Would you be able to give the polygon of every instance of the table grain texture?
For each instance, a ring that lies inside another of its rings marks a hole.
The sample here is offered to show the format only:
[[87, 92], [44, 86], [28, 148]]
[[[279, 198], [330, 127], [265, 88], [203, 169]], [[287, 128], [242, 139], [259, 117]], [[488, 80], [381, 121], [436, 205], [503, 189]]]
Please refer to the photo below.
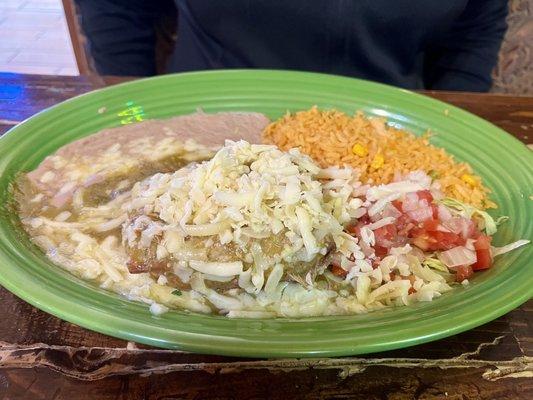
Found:
[[[529, 301], [513, 311], [485, 325], [445, 339], [404, 349], [353, 357], [309, 359], [249, 359], [204, 355], [160, 349], [121, 340], [90, 331], [47, 314], [26, 303], [0, 287], [0, 399], [238, 399], [463, 399], [533, 399], [533, 301]], [[99, 87], [121, 82], [123, 78], [99, 78], [0, 74], [0, 134], [39, 111], [64, 100]], [[527, 144], [533, 144], [533, 97], [517, 97], [505, 95], [441, 92], [423, 92], [428, 95], [461, 107], [494, 123]]]

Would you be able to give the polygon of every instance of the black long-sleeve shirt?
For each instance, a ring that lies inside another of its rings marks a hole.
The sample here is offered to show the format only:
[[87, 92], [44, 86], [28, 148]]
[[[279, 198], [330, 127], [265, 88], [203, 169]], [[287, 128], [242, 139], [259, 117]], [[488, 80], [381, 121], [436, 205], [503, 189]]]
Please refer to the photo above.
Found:
[[[223, 0], [175, 0], [178, 11], [178, 27], [176, 47], [167, 67], [169, 72], [227, 68], [269, 68], [317, 71], [364, 78], [408, 88], [485, 91], [491, 87], [491, 74], [506, 27], [507, 0]], [[154, 75], [154, 22], [157, 18], [161, 1], [123, 0], [77, 0], [81, 10], [83, 27], [86, 32], [99, 73], [121, 75]]]

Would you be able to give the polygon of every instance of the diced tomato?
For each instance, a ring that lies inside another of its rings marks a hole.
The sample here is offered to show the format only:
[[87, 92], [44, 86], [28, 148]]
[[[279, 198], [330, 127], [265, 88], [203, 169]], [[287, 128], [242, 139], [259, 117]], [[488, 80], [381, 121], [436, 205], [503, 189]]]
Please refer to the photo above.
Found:
[[473, 229], [470, 230], [468, 234], [469, 234], [468, 238], [475, 239], [479, 238], [482, 234], [481, 231], [478, 230], [474, 223], [473, 224]]
[[411, 223], [411, 219], [408, 214], [403, 213], [403, 214], [398, 217], [396, 221], [397, 226], [402, 226], [407, 225], [410, 221]]
[[477, 260], [472, 266], [474, 271], [479, 270], [487, 269], [491, 267], [492, 263], [491, 248], [490, 250], [492, 237], [486, 235], [480, 234], [474, 243], [474, 247], [476, 252]]
[[457, 282], [461, 282], [466, 279], [467, 279], [472, 276], [474, 272], [472, 266], [468, 265], [469, 266], [463, 265], [456, 268], [456, 280]]
[[405, 233], [401, 234], [399, 233], [396, 225], [390, 224], [374, 230], [374, 234], [377, 245], [387, 248], [387, 250], [393, 247], [400, 247], [405, 245], [408, 241], [407, 235]]
[[374, 234], [375, 238], [377, 244], [386, 246], [387, 241], [388, 242], [392, 242], [395, 238], [397, 234], [397, 230], [396, 226], [392, 224], [388, 224], [388, 225], [383, 226], [374, 230]]
[[407, 241], [407, 238], [410, 234], [411, 229], [412, 229], [416, 226], [413, 224], [409, 223], [400, 230], [398, 232], [399, 235], [406, 239], [405, 241]]
[[376, 256], [382, 258], [386, 256], [389, 252], [390, 248], [397, 245], [397, 240], [398, 238], [396, 225], [390, 224], [374, 230], [374, 235], [376, 243], [374, 249]]
[[410, 236], [412, 239], [412, 243], [423, 251], [427, 251], [448, 250], [457, 246], [461, 246], [465, 244], [465, 240], [457, 234], [451, 232], [433, 231], [429, 231], [423, 228], [413, 228], [410, 232]]
[[364, 214], [364, 215], [358, 218], [357, 222], [365, 225], [370, 223], [371, 222], [370, 218], [368, 214]]
[[399, 232], [400, 232], [401, 230], [403, 235], [407, 235], [410, 229], [415, 226], [412, 222], [411, 218], [406, 214], [402, 214], [396, 221], [396, 225]]
[[330, 267], [330, 271], [335, 275], [343, 278], [346, 277], [346, 276], [348, 272], [338, 265], [334, 264], [331, 264]]
[[409, 243], [409, 239], [406, 234], [401, 233], [403, 234], [398, 233], [398, 234], [395, 238], [392, 243], [392, 247], [402, 247]]
[[426, 230], [422, 228], [419, 227], [415, 227], [411, 229], [409, 235], [410, 238], [423, 237], [427, 236], [429, 239], [429, 236]]
[[408, 293], [409, 295], [417, 292], [416, 289], [415, 289], [412, 287], [411, 286], [408, 290]]
[[437, 231], [440, 223], [438, 219], [430, 219], [432, 220], [427, 220], [423, 222], [423, 228], [428, 231], [431, 232]]
[[436, 204], [432, 203], [430, 204], [432, 211], [433, 219], [437, 220], [438, 218], [439, 220], [439, 215], [438, 206]]
[[[426, 233], [419, 228], [416, 228], [411, 231], [412, 235], [412, 244], [424, 251], [428, 251], [435, 247], [436, 247], [436, 243], [434, 239], [432, 238]], [[414, 230], [419, 230], [422, 232], [420, 233], [413, 233]]]
[[439, 250], [448, 250], [454, 247], [458, 246], [462, 246], [466, 244], [466, 242], [463, 238], [458, 235], [454, 234], [450, 232], [446, 232], [437, 231], [431, 233], [435, 238], [439, 244]]
[[428, 190], [417, 191], [416, 193], [420, 201], [421, 200], [426, 200], [428, 204], [430, 204], [432, 203], [434, 199], [430, 191]]
[[403, 203], [402, 201], [397, 199], [398, 200], [394, 200], [390, 203], [399, 211], [402, 212]]
[[480, 249], [486, 249], [486, 250], [490, 249], [491, 245], [492, 238], [490, 236], [481, 234], [479, 236], [474, 244], [474, 246], [476, 250]]
[[374, 247], [375, 255], [378, 257], [382, 258], [386, 256], [387, 256], [389, 249], [387, 248], [376, 244]]
[[482, 270], [490, 268], [492, 264], [492, 258], [490, 252], [490, 250], [476, 250], [477, 261], [472, 266], [472, 267], [475, 271], [480, 270]]
[[361, 228], [365, 226], [366, 224], [361, 223], [357, 223], [357, 224], [347, 227], [346, 229], [352, 236], [359, 237], [361, 236]]
[[360, 231], [362, 227], [370, 223], [371, 222], [370, 217], [367, 215], [369, 214], [365, 214], [359, 218], [353, 223], [352, 224], [347, 226], [346, 229], [347, 232], [358, 237], [360, 236]]

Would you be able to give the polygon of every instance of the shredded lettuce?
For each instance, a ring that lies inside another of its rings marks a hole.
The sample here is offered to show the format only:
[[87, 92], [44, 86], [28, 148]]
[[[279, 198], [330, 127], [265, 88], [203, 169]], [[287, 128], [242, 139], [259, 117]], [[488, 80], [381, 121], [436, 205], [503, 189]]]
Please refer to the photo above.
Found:
[[509, 220], [509, 216], [500, 216], [500, 217], [496, 219], [495, 224], [498, 226], [502, 224], [508, 220]]
[[530, 243], [530, 241], [528, 240], [518, 240], [518, 241], [511, 243], [501, 247], [492, 247], [492, 253], [493, 257], [504, 254], [522, 246]]
[[428, 267], [439, 271], [448, 273], [449, 271], [447, 266], [440, 260], [436, 258], [426, 258], [422, 263], [423, 265]]
[[425, 259], [422, 263], [422, 265], [432, 269], [436, 270], [438, 274], [442, 276], [448, 283], [454, 282], [455, 278], [455, 274], [451, 273], [444, 263], [438, 259], [433, 257], [430, 257]]
[[[449, 198], [443, 198], [438, 202], [455, 211], [465, 218], [472, 218], [478, 216], [481, 218], [482, 224], [480, 228], [485, 230], [488, 235], [494, 235], [497, 231], [497, 222], [486, 212], [461, 202], [455, 199]], [[505, 221], [505, 217], [502, 218], [501, 216], [498, 220], [500, 224]]]

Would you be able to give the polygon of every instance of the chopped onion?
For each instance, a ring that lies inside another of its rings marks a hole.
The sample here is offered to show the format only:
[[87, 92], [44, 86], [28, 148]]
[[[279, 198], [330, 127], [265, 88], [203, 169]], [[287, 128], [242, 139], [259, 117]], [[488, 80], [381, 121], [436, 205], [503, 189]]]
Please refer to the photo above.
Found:
[[468, 250], [475, 251], [475, 249], [474, 244], [476, 240], [471, 238], [466, 240], [465, 246]]
[[438, 214], [440, 221], [444, 222], [447, 221], [452, 218], [452, 215], [449, 209], [445, 206], [441, 204], [439, 204], [438, 207]]
[[397, 218], [401, 216], [402, 214], [396, 207], [391, 204], [387, 204], [383, 211], [382, 216], [384, 218], [390, 217]]
[[407, 193], [405, 196], [404, 203], [403, 201], [402, 208], [404, 212], [410, 211], [413, 211], [419, 208], [419, 199], [417, 194], [415, 193]]
[[423, 171], [419, 170], [415, 170], [417, 171], [412, 171], [405, 175], [404, 180], [406, 180], [410, 182], [416, 183], [420, 185], [425, 189], [429, 189], [432, 181], [431, 177]]
[[465, 238], [469, 237], [468, 233], [473, 224], [472, 221], [465, 218], [459, 217], [453, 217], [448, 220], [442, 223], [442, 225], [453, 233], [458, 234]]
[[476, 262], [477, 260], [475, 251], [470, 250], [463, 246], [458, 246], [446, 251], [441, 252], [438, 257], [446, 266], [450, 267], [454, 267], [462, 265], [470, 265]]
[[425, 207], [421, 208], [418, 208], [414, 210], [410, 211], [406, 213], [414, 220], [418, 222], [422, 222], [432, 218], [433, 214], [431, 207]]

